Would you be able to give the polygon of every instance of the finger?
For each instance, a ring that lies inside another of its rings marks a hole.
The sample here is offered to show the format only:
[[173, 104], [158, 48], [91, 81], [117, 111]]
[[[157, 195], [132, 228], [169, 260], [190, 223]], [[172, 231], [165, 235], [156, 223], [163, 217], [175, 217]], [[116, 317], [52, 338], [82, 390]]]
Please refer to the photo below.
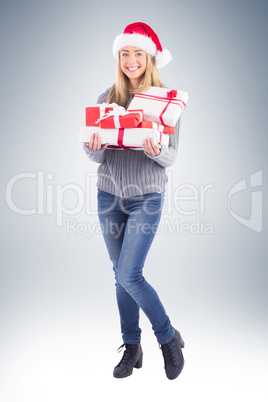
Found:
[[149, 145], [149, 143], [147, 137], [144, 141], [144, 148], [145, 152], [151, 155], [151, 151]]
[[161, 145], [157, 143], [156, 142], [153, 138], [150, 138], [150, 144], [152, 148], [154, 153], [155, 153], [155, 156], [160, 154]]
[[162, 145], [155, 143], [157, 142], [154, 142], [152, 148], [153, 146], [154, 153], [155, 151], [155, 156], [159, 155], [160, 154], [161, 146]]
[[146, 153], [151, 154], [151, 149], [149, 139], [151, 137], [147, 137], [144, 141], [144, 149]]
[[152, 144], [152, 140], [149, 136], [146, 140], [147, 144], [148, 151], [149, 151], [148, 153], [153, 156], [155, 156], [155, 154], [156, 154]]
[[90, 140], [88, 144], [88, 148], [92, 150], [93, 146], [94, 138], [94, 132], [91, 136]]
[[154, 139], [150, 137], [150, 141], [152, 148], [156, 151], [162, 147], [154, 140]]
[[97, 144], [98, 142], [97, 135], [98, 134], [94, 133], [93, 141], [92, 148], [93, 151], [97, 151]]
[[148, 148], [146, 139], [144, 139], [142, 146], [145, 152], [148, 153]]
[[109, 145], [109, 143], [104, 144], [101, 148], [102, 149], [106, 149]]
[[96, 150], [94, 149], [95, 145], [95, 133], [93, 133], [91, 138], [92, 140], [91, 146], [91, 150]]
[[100, 150], [101, 148], [101, 139], [99, 135], [97, 134], [96, 138], [97, 136], [97, 150]]
[[93, 150], [96, 151], [99, 149], [98, 146], [99, 141], [99, 137], [97, 133], [93, 133], [95, 134], [94, 137]]

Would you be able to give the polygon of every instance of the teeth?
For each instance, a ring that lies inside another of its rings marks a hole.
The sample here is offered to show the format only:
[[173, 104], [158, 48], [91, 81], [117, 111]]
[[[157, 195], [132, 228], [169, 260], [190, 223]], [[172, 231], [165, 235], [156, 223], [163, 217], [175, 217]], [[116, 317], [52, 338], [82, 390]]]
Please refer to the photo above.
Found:
[[135, 67], [133, 68], [128, 68], [129, 71], [135, 71], [140, 67]]

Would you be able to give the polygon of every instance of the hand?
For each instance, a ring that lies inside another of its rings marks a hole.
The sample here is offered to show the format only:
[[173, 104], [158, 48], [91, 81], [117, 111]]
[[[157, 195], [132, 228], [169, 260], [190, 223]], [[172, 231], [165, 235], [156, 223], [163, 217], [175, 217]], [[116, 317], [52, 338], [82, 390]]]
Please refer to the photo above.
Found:
[[153, 138], [149, 137], [148, 137], [144, 140], [143, 144], [143, 148], [145, 152], [152, 156], [157, 156], [160, 154], [162, 146], [161, 145], [156, 143]]
[[93, 133], [91, 137], [89, 142], [86, 143], [86, 146], [91, 150], [97, 151], [101, 149], [105, 149], [107, 148], [109, 144], [108, 143], [101, 146], [101, 139], [98, 133]]

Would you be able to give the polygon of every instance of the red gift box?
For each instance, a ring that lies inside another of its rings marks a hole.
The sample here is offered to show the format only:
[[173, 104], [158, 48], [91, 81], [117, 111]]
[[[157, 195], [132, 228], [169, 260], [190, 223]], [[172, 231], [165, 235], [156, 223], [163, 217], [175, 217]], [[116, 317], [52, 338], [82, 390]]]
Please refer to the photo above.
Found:
[[107, 106], [107, 104], [100, 104], [100, 105], [93, 107], [86, 107], [85, 112], [85, 122], [86, 126], [99, 126], [99, 123], [98, 125], [97, 120], [110, 111], [114, 110], [112, 106]]
[[140, 110], [126, 110], [122, 107], [118, 107], [109, 112], [103, 116], [98, 120], [99, 127], [108, 129], [115, 128], [133, 128], [137, 127], [140, 122], [142, 121], [143, 117], [143, 110], [139, 109]]
[[159, 124], [154, 122], [148, 121], [143, 121], [136, 127], [139, 128], [153, 128], [163, 133], [168, 134], [174, 134], [175, 132], [175, 127], [173, 126], [168, 126]]

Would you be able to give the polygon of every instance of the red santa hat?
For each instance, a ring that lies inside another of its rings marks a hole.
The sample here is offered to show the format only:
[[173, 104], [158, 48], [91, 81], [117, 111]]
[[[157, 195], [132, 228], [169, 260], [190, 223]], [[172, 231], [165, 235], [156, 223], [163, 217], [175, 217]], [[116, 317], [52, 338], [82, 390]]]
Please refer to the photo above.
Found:
[[118, 57], [118, 54], [121, 49], [126, 46], [131, 46], [139, 48], [153, 56], [155, 59], [157, 68], [161, 68], [170, 62], [172, 58], [171, 53], [167, 49], [163, 49], [160, 42], [158, 37], [151, 27], [144, 23], [140, 22], [136, 22], [131, 24], [126, 27], [123, 33], [117, 36], [114, 41], [113, 48], [113, 53], [116, 58]]

